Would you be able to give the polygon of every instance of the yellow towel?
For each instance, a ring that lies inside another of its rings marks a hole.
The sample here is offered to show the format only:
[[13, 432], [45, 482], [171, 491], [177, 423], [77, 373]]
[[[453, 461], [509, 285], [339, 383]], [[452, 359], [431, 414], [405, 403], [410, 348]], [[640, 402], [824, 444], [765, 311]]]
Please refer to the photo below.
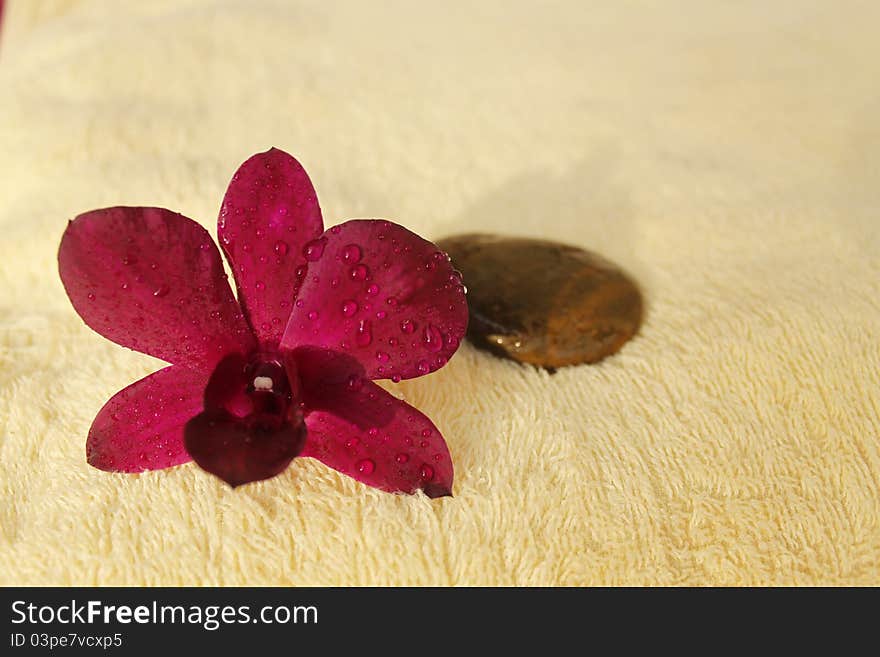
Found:
[[[739, 584], [880, 584], [880, 49], [877, 2], [673, 2], [329, 2], [10, 0], [0, 43], [0, 584], [444, 585]], [[442, 372], [389, 387], [429, 415], [446, 435], [456, 465], [455, 498], [435, 500], [377, 492], [305, 458], [275, 479], [233, 491], [193, 465], [138, 476], [106, 474], [86, 465], [84, 447], [90, 421], [110, 395], [161, 364], [108, 342], [82, 325], [64, 294], [54, 258], [66, 221], [81, 211], [117, 204], [165, 206], [214, 229], [222, 192], [240, 161], [273, 145], [297, 155], [314, 180], [328, 225], [353, 217], [389, 217], [430, 238], [477, 229], [558, 239], [600, 252], [628, 269], [643, 285], [648, 313], [640, 335], [601, 365], [565, 368], [554, 375], [494, 358], [465, 345]]]

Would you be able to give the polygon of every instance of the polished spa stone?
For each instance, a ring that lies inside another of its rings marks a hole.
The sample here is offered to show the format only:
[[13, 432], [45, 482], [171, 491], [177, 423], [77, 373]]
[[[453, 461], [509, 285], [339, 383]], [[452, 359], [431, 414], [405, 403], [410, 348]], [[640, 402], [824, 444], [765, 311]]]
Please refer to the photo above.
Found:
[[576, 247], [548, 241], [481, 234], [466, 234], [439, 241], [437, 245], [448, 253], [455, 267], [462, 272], [468, 291], [469, 319], [468, 338], [477, 346], [514, 360], [552, 369], [570, 365], [596, 362], [615, 352], [637, 332], [641, 322], [643, 306], [641, 293], [632, 279], [616, 266], [597, 255]]

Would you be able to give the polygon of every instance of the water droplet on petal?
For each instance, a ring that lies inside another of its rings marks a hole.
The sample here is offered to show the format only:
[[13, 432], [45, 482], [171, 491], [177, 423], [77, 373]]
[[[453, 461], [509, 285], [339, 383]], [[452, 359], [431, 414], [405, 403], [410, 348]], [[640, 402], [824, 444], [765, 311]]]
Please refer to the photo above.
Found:
[[346, 300], [342, 306], [342, 314], [347, 317], [351, 317], [356, 313], [358, 309], [358, 305], [356, 301], [352, 300]]
[[394, 374], [391, 378], [392, 382], [397, 383], [399, 383], [400, 382], [402, 377], [398, 374]]
[[122, 258], [122, 264], [127, 266], [130, 265], [134, 264], [137, 262], [137, 258], [134, 256], [130, 255]]
[[385, 363], [389, 361], [390, 357], [388, 353], [382, 351], [378, 351], [376, 354], [376, 358], [381, 362]]
[[295, 303], [296, 307], [302, 308], [304, 305], [304, 300], [302, 299], [297, 299]]
[[369, 320], [361, 320], [358, 326], [356, 334], [356, 343], [360, 346], [367, 346], [371, 344], [372, 340], [371, 324]]
[[346, 262], [352, 264], [358, 263], [362, 257], [362, 250], [357, 244], [347, 244], [342, 251], [342, 259]]
[[372, 296], [374, 296], [378, 294], [380, 290], [379, 286], [375, 284], [370, 284], [367, 288], [366, 292]]
[[376, 312], [376, 318], [382, 320], [380, 319], [384, 319], [387, 315], [388, 314], [384, 311], [381, 310]]
[[[368, 476], [374, 472], [375, 468], [375, 463], [370, 459], [363, 459], [356, 464], [356, 468], [359, 473], [363, 475]], [[432, 473], [433, 476], [433, 470]]]
[[404, 453], [399, 453], [401, 454], [397, 454], [396, 459], [397, 462], [403, 464], [409, 461], [409, 457], [408, 455]]
[[441, 350], [443, 346], [443, 335], [438, 328], [431, 324], [428, 324], [425, 329], [423, 338], [426, 346], [430, 351], [437, 352]]
[[90, 292], [87, 296], [87, 297], [89, 301], [94, 301], [96, 298], [95, 294], [91, 293]]
[[318, 311], [312, 310], [307, 315], [310, 320], [314, 321], [318, 319], [319, 315]]
[[352, 374], [348, 377], [347, 381], [347, 385], [348, 389], [355, 392], [361, 389], [363, 385], [364, 379], [357, 375]]
[[362, 264], [358, 264], [351, 268], [350, 275], [353, 280], [365, 280], [369, 275], [369, 269], [366, 265]]
[[434, 471], [433, 467], [427, 464], [423, 464], [420, 469], [419, 474], [422, 479], [426, 481], [432, 480], [434, 476]]
[[295, 274], [297, 278], [301, 279], [305, 276], [307, 271], [307, 267], [305, 265], [301, 265], [295, 270]]
[[257, 281], [255, 284], [255, 289], [258, 291], [262, 291], [264, 290], [266, 286], [264, 285], [266, 284], [261, 281]]
[[404, 319], [400, 324], [401, 331], [406, 334], [412, 334], [416, 330], [416, 326], [414, 322], [410, 319]]
[[244, 243], [242, 246], [243, 251], [249, 254], [252, 250], [252, 245], [248, 243]]
[[424, 360], [420, 360], [417, 365], [417, 369], [420, 374], [426, 374], [430, 372], [430, 366], [428, 362]]
[[289, 246], [286, 242], [282, 240], [277, 240], [274, 246], [274, 251], [277, 255], [281, 256], [285, 256], [289, 251]]
[[326, 244], [326, 238], [317, 238], [306, 243], [303, 248], [303, 255], [307, 261], [313, 262], [319, 260], [323, 255]]
[[393, 307], [397, 305], [397, 301], [396, 297], [392, 296], [391, 296], [386, 299], [386, 304]]

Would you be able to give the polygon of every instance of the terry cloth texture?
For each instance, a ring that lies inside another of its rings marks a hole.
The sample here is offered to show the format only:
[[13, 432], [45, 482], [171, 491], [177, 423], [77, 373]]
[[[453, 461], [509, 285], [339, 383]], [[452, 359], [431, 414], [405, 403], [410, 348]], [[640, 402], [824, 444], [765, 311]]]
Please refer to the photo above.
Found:
[[[880, 52], [878, 3], [813, 1], [449, 2], [10, 0], [0, 45], [0, 578], [3, 584], [304, 585], [880, 584]], [[309, 459], [298, 459], [282, 476], [233, 491], [192, 464], [139, 476], [106, 474], [86, 465], [84, 446], [90, 422], [111, 394], [161, 366], [158, 361], [116, 346], [85, 327], [68, 302], [57, 274], [56, 251], [67, 220], [88, 209], [120, 204], [163, 206], [193, 217], [214, 232], [221, 196], [239, 162], [274, 145], [299, 157], [314, 181], [328, 226], [353, 217], [388, 217], [431, 239], [474, 230], [559, 239], [597, 251], [625, 267], [643, 286], [648, 313], [640, 335], [600, 365], [564, 368], [553, 375], [464, 347], [440, 373], [389, 387], [435, 420], [448, 441], [456, 465], [455, 497], [395, 496], [370, 489]]]

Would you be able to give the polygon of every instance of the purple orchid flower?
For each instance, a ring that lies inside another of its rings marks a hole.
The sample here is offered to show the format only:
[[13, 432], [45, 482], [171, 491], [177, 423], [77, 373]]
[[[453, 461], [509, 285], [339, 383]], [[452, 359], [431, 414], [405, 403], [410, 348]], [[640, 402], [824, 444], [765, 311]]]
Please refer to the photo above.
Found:
[[236, 281], [237, 301], [230, 288], [217, 247], [206, 230], [188, 218], [161, 208], [116, 207], [86, 212], [68, 224], [59, 248], [59, 274], [74, 308], [89, 327], [114, 342], [172, 363], [115, 394], [101, 409], [90, 428], [87, 443], [87, 462], [106, 471], [137, 472], [171, 467], [191, 460], [233, 486], [272, 477], [284, 471], [296, 456], [312, 457], [366, 484], [391, 492], [423, 491], [432, 498], [452, 494], [453, 465], [443, 437], [429, 418], [371, 381], [378, 379], [397, 381], [421, 376], [444, 366], [465, 336], [468, 314], [461, 277], [435, 245], [388, 220], [351, 220], [325, 231], [315, 191], [304, 169], [292, 156], [274, 148], [249, 158], [233, 176], [219, 212], [218, 235]]

